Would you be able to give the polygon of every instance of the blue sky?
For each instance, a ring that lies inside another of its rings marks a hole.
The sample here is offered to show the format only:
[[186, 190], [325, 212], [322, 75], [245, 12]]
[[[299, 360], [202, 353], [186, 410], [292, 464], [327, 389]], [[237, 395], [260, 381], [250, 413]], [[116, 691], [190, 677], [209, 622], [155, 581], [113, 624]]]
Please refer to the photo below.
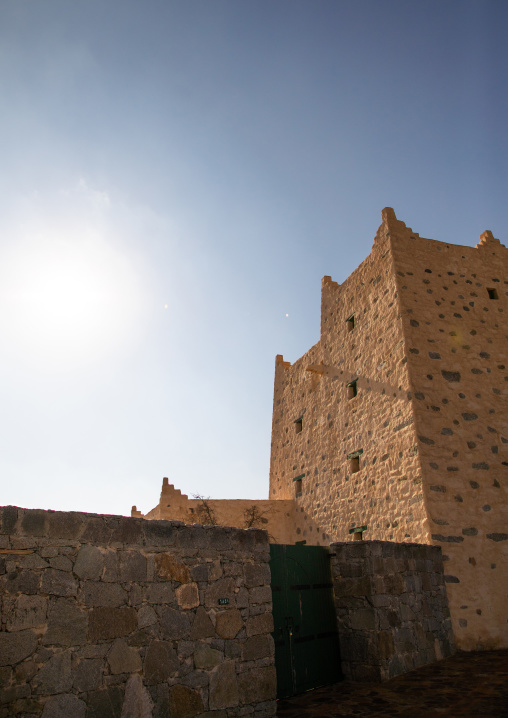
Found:
[[423, 236], [473, 246], [486, 228], [508, 243], [508, 155], [506, 133], [508, 110], [508, 5], [502, 1], [460, 1], [226, 0], [85, 0], [0, 0], [0, 371], [0, 475], [3, 502], [32, 507], [128, 514], [133, 503], [144, 512], [156, 505], [163, 475], [185, 493], [236, 498], [267, 498], [274, 363], [276, 353], [293, 362], [319, 339], [320, 279], [326, 273], [341, 283], [369, 252], [385, 205]]

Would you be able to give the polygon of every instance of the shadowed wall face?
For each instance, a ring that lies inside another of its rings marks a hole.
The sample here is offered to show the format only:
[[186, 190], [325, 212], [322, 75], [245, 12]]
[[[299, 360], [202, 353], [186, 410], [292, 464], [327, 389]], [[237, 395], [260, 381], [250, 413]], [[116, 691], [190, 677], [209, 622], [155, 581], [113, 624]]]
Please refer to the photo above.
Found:
[[76, 513], [65, 513], [4, 507], [0, 509], [0, 592], [2, 596], [2, 629], [0, 633], [0, 676], [2, 715], [66, 715], [78, 718], [117, 715], [137, 704], [154, 711], [154, 715], [200, 715], [210, 710], [229, 717], [252, 712], [274, 717], [276, 693], [268, 541], [266, 531], [186, 526], [181, 523]]
[[456, 652], [444, 580], [441, 552], [438, 547], [415, 544], [399, 544], [377, 541], [331, 544], [332, 568], [343, 673], [352, 680], [385, 680], [449, 656]]

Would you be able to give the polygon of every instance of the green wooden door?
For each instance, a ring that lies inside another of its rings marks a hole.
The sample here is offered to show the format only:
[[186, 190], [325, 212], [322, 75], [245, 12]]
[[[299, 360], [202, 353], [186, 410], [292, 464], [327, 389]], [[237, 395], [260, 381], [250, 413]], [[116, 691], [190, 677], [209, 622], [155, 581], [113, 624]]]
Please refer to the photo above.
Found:
[[334, 683], [341, 679], [340, 659], [328, 548], [322, 547], [283, 545], [270, 545], [270, 560], [274, 626], [275, 656], [277, 676], [277, 697], [284, 698], [323, 685]]

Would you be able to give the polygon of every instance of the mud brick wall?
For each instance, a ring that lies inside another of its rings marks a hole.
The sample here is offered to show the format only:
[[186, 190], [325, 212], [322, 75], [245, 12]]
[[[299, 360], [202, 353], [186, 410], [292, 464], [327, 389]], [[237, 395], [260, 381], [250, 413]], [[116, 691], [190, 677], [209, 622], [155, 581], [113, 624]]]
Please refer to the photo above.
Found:
[[226, 718], [275, 715], [276, 684], [273, 649], [268, 537], [265, 531], [183, 525], [175, 522], [2, 507], [0, 511], [0, 593], [2, 612], [0, 636], [0, 718], [11, 716], [54, 718], [112, 718], [130, 715], [137, 704], [138, 716]]
[[332, 560], [331, 564], [337, 612], [341, 656], [344, 675], [351, 680], [385, 680], [453, 654], [455, 650], [453, 635], [443, 575], [441, 548], [430, 545], [376, 541], [358, 541], [349, 543], [336, 543], [331, 545]]

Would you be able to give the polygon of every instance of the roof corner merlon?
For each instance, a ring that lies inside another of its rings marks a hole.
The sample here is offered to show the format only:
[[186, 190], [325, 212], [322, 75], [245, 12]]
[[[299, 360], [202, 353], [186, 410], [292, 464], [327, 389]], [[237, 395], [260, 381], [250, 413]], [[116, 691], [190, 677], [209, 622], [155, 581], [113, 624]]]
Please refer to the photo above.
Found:
[[495, 238], [491, 230], [485, 230], [480, 236], [480, 241], [476, 246], [475, 244], [475, 248], [481, 248], [490, 246], [495, 247], [495, 246], [500, 247], [507, 248], [500, 241], [499, 239]]
[[322, 278], [321, 283], [322, 289], [326, 286], [331, 286], [329, 287], [338, 288], [340, 284], [334, 281], [333, 281], [331, 276], [326, 275]]
[[276, 369], [280, 366], [285, 369], [289, 368], [291, 366], [291, 362], [284, 361], [283, 355], [276, 355], [275, 363], [276, 365]]
[[419, 238], [418, 233], [413, 232], [412, 228], [407, 226], [403, 221], [398, 219], [393, 208], [389, 207], [385, 207], [381, 212], [382, 222], [376, 234], [375, 241], [385, 238], [389, 235], [396, 235], [396, 234], [405, 236], [409, 235], [413, 239]]

